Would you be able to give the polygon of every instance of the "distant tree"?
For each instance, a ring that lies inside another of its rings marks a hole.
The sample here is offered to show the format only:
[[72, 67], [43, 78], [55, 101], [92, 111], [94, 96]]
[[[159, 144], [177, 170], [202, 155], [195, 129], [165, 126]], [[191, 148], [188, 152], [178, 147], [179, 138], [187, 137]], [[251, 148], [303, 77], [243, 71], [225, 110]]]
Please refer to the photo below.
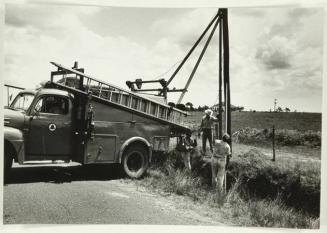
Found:
[[290, 112], [290, 110], [287, 106], [285, 109], [285, 112]]
[[176, 106], [175, 103], [171, 102], [168, 102], [168, 105], [172, 107], [175, 107]]
[[237, 111], [238, 109], [238, 107], [236, 106], [232, 106], [230, 107], [231, 111]]
[[282, 107], [278, 106], [279, 107], [275, 110], [278, 112], [283, 112], [283, 111]]
[[242, 106], [240, 106], [238, 110], [240, 111], [244, 111], [244, 107]]
[[184, 104], [176, 104], [176, 108], [182, 110], [182, 111], [186, 111], [186, 108]]
[[194, 111], [194, 108], [192, 103], [191, 102], [187, 102], [185, 105], [190, 111]]

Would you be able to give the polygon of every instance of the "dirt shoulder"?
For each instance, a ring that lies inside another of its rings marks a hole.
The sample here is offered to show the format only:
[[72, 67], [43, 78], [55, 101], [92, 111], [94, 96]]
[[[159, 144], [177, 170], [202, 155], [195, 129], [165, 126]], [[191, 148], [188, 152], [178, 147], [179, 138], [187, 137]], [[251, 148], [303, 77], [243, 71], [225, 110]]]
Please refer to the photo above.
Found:
[[175, 213], [178, 218], [183, 219], [188, 219], [185, 225], [203, 225], [231, 226], [235, 226], [237, 225], [223, 215], [222, 212], [217, 211], [217, 208], [212, 208], [206, 203], [201, 202], [192, 200], [189, 196], [183, 196], [172, 193], [168, 193], [163, 191], [159, 189], [155, 189], [144, 186], [144, 182], [141, 180], [133, 180], [125, 179], [121, 180], [122, 184], [121, 188], [128, 189], [133, 192], [136, 192], [150, 200], [155, 203], [156, 206], [166, 211]]

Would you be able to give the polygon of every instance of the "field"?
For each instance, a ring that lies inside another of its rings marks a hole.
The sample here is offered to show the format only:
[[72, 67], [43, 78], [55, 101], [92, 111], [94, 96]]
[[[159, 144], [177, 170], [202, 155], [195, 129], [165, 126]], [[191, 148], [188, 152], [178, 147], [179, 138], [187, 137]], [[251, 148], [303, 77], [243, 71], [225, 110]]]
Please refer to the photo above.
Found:
[[[231, 115], [232, 123], [231, 121], [232, 128], [232, 132], [249, 127], [249, 128], [266, 129], [270, 129], [274, 124], [276, 129], [298, 130], [302, 132], [310, 130], [315, 131], [321, 131], [321, 113], [308, 113], [292, 112], [288, 113], [262, 112], [232, 112]], [[201, 117], [205, 114], [202, 112], [190, 112], [191, 115], [186, 118], [187, 125], [192, 125], [198, 128], [201, 121]]]
[[[321, 113], [285, 113], [263, 112], [232, 112], [231, 116], [232, 120], [231, 124], [232, 128], [232, 141], [238, 143], [250, 145], [254, 145], [260, 147], [271, 147], [273, 136], [273, 125], [275, 128], [275, 143], [277, 148], [283, 147], [289, 151], [306, 152], [308, 147], [311, 149], [316, 148], [313, 156], [317, 157], [317, 148], [320, 150], [321, 144]], [[191, 112], [191, 115], [187, 117], [185, 121], [188, 126], [193, 130], [196, 135], [203, 115], [203, 112]], [[224, 120], [223, 118], [223, 129], [224, 127]]]

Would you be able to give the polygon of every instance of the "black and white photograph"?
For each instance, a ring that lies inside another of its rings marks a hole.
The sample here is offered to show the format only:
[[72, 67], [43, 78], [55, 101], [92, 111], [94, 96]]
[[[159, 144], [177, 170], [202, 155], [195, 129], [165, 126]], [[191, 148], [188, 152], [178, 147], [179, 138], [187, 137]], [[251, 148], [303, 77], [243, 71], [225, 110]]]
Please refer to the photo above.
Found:
[[89, 1], [25, 1], [6, 1], [3, 10], [3, 79], [2, 96], [4, 125], [3, 130], [3, 227], [17, 225], [32, 226], [40, 224], [68, 224], [143, 225], [240, 227], [321, 229], [321, 182], [323, 87], [324, 8], [319, 6], [283, 5], [236, 7], [216, 4], [210, 7], [194, 7], [181, 4], [170, 6], [96, 5]]

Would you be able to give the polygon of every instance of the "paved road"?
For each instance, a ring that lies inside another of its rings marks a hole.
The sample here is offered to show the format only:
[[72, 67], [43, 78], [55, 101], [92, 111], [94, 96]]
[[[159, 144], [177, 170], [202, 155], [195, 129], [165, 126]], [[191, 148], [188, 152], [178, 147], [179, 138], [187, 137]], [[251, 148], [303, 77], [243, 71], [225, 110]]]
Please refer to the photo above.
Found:
[[78, 165], [64, 166], [66, 165], [58, 165], [42, 167], [38, 166], [30, 166], [26, 167], [16, 165], [12, 171], [12, 177], [4, 187], [4, 224], [30, 224], [57, 223], [61, 224], [72, 223], [78, 224], [83, 223], [91, 224], [95, 223], [108, 224], [151, 224], [218, 225], [222, 224], [216, 214], [210, 213], [200, 205], [196, 205], [184, 197], [174, 196], [170, 196], [166, 197], [155, 193], [151, 193], [144, 188], [137, 186], [134, 181], [122, 178], [116, 167], [84, 168]]

